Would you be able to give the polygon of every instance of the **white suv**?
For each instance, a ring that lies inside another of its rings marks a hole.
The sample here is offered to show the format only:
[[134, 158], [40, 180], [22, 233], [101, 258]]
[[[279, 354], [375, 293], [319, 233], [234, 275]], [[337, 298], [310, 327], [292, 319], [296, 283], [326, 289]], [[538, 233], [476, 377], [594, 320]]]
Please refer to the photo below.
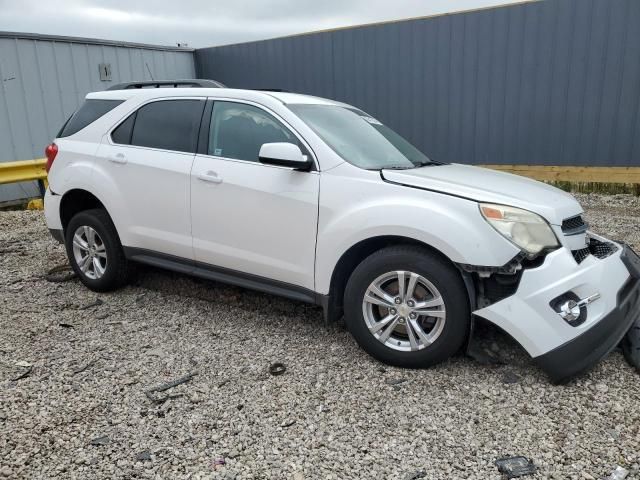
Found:
[[85, 286], [96, 291], [113, 290], [126, 282], [131, 263], [139, 262], [322, 305], [327, 319], [345, 318], [346, 325], [362, 348], [385, 363], [409, 367], [425, 367], [443, 361], [463, 347], [470, 336], [474, 316], [485, 318], [511, 335], [555, 381], [563, 381], [592, 365], [616, 346], [640, 313], [640, 261], [630, 248], [589, 233], [579, 203], [568, 193], [529, 179], [475, 167], [434, 162], [376, 119], [351, 105], [300, 94], [220, 88], [215, 82], [191, 81], [188, 88], [164, 88], [164, 83], [130, 84], [87, 95], [85, 104], [69, 119], [47, 151], [50, 184], [45, 199], [46, 220], [54, 237], [65, 244], [71, 264]]

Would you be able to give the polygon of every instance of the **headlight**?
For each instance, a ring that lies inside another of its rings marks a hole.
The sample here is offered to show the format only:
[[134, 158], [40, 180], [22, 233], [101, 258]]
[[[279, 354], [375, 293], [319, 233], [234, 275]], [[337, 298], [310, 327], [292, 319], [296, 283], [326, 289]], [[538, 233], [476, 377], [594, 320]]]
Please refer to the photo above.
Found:
[[559, 242], [549, 224], [540, 216], [534, 213], [521, 209], [508, 206], [492, 204], [480, 204], [480, 210], [485, 219], [502, 235], [524, 251], [530, 256], [534, 256], [543, 250], [549, 248], [555, 248], [559, 246]]

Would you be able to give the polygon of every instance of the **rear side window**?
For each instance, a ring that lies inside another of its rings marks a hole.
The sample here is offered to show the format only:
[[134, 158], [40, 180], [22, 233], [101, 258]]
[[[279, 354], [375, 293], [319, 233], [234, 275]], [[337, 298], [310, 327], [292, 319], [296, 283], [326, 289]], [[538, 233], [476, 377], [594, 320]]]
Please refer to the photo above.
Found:
[[58, 134], [57, 138], [67, 137], [76, 133], [95, 121], [122, 103], [124, 100], [103, 100], [91, 99], [85, 101], [83, 105], [68, 119]]
[[205, 104], [204, 100], [164, 100], [147, 104], [142, 107], [123, 122], [113, 131], [111, 137], [115, 143], [192, 153], [196, 151], [200, 122]]
[[133, 127], [135, 121], [136, 113], [131, 115], [115, 129], [112, 131], [111, 137], [114, 143], [123, 144], [130, 144]]

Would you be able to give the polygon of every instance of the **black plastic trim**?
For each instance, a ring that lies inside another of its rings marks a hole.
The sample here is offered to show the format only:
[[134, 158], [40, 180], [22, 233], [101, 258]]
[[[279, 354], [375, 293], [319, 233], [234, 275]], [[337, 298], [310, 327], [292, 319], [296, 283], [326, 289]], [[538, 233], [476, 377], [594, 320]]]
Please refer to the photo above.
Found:
[[554, 383], [565, 383], [575, 376], [588, 370], [617, 346], [626, 334], [629, 329], [640, 316], [640, 259], [629, 246], [624, 245], [624, 250], [620, 257], [632, 276], [619, 292], [617, 306], [594, 326], [576, 338], [547, 353], [533, 359], [547, 374]]
[[284, 167], [299, 171], [311, 171], [313, 167], [313, 162], [309, 159], [303, 163], [298, 162], [272, 158], [268, 157], [259, 157], [259, 162], [266, 165], [272, 165]]
[[202, 118], [200, 125], [199, 136], [198, 140], [197, 153], [204, 155], [208, 154], [208, 147], [210, 135], [210, 128], [211, 118], [213, 106], [213, 100], [207, 99]]
[[62, 229], [49, 229], [49, 231], [51, 235], [58, 243], [63, 244], [64, 242], [64, 234]]
[[464, 264], [458, 264], [462, 270], [471, 273], [489, 273], [512, 274], [512, 275], [517, 273], [519, 268], [527, 258], [527, 254], [522, 251], [516, 255], [508, 262], [502, 266], [483, 266]]
[[384, 177], [384, 168], [379, 172], [382, 180], [389, 184], [415, 189], [437, 193], [453, 197], [471, 201], [475, 203], [480, 203], [478, 200], [468, 197], [451, 193], [445, 191], [416, 186], [390, 180]]
[[589, 224], [585, 222], [584, 226], [576, 228], [577, 229], [563, 230], [563, 232], [564, 236], [574, 236], [583, 234], [587, 232], [589, 228]]
[[306, 288], [226, 268], [186, 259], [179, 257], [134, 247], [123, 247], [126, 257], [133, 261], [207, 279], [280, 296], [304, 302], [325, 306], [327, 301], [324, 296]]

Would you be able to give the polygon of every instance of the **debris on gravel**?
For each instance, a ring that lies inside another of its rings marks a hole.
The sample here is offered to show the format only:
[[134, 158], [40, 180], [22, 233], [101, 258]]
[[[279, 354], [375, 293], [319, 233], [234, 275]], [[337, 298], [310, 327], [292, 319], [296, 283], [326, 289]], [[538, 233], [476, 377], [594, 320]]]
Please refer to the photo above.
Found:
[[138, 453], [136, 456], [136, 460], [139, 461], [151, 461], [151, 455], [149, 451], [145, 451]]
[[111, 442], [108, 436], [100, 436], [102, 437], [98, 437], [91, 440], [90, 444], [94, 446], [100, 446], [107, 445]]
[[[590, 372], [564, 386], [553, 386], [509, 337], [486, 325], [479, 325], [474, 335], [483, 350], [499, 358], [503, 364], [483, 365], [462, 355], [429, 370], [408, 370], [382, 365], [365, 354], [340, 325], [325, 326], [320, 308], [268, 295], [142, 267], [133, 283], [120, 291], [96, 295], [74, 279], [51, 283], [44, 276], [53, 266], [67, 264], [64, 249], [50, 238], [41, 211], [0, 211], [0, 478], [278, 479], [313, 480], [368, 478], [402, 480], [413, 478], [497, 480], [503, 478], [493, 462], [509, 451], [532, 459], [538, 470], [526, 479], [573, 479], [606, 478], [619, 466], [630, 472], [627, 478], [640, 478], [640, 408], [640, 377], [616, 350]], [[640, 251], [640, 198], [602, 195], [578, 195], [594, 231], [627, 242]], [[197, 377], [154, 395], [171, 395], [170, 401], [150, 402], [145, 392], [198, 370]], [[271, 376], [267, 369], [275, 360], [286, 366], [286, 375]], [[28, 376], [15, 380], [30, 367]]]
[[495, 462], [499, 472], [503, 473], [507, 479], [517, 478], [533, 474], [537, 470], [532, 460], [522, 456], [514, 456], [512, 457], [504, 457], [499, 459]]
[[273, 376], [278, 376], [284, 374], [286, 370], [286, 366], [281, 363], [278, 362], [271, 364], [269, 368], [269, 373]]

